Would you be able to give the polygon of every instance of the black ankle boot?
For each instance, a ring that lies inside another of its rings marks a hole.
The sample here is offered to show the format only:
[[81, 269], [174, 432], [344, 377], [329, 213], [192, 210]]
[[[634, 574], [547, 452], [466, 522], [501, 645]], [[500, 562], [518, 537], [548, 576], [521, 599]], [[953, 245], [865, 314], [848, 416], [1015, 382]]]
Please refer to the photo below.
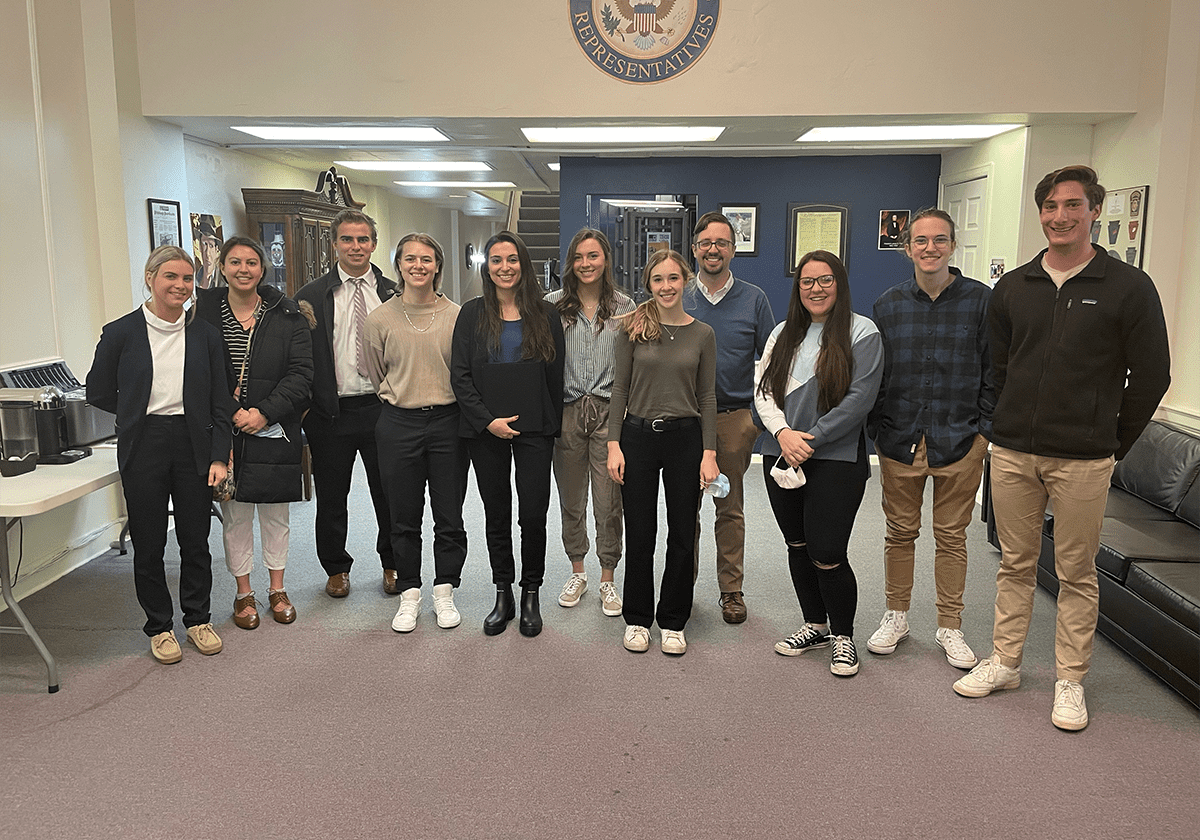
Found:
[[505, 631], [508, 623], [515, 615], [515, 605], [511, 585], [498, 585], [496, 603], [492, 611], [484, 619], [483, 627], [485, 635], [497, 635]]
[[528, 637], [535, 637], [541, 632], [543, 625], [540, 609], [538, 588], [526, 588], [522, 590], [521, 603], [521, 614], [519, 628], [521, 634]]

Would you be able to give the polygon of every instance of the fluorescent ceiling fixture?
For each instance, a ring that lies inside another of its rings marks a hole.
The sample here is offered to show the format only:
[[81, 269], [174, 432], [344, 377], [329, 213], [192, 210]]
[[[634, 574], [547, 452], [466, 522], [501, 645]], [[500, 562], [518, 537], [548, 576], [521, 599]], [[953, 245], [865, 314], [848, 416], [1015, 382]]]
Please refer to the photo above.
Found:
[[395, 184], [404, 187], [421, 187], [455, 189], [492, 189], [501, 188], [510, 189], [516, 187], [512, 181], [394, 181]]
[[676, 201], [633, 200], [615, 199], [601, 199], [601, 203], [611, 206], [625, 208], [635, 208], [650, 209], [663, 208], [680, 209], [684, 206]]
[[548, 169], [552, 171], [560, 171], [560, 163], [555, 162], [547, 164]]
[[924, 141], [984, 139], [1021, 127], [1021, 124], [978, 124], [972, 125], [877, 126], [837, 127], [815, 127], [797, 138], [797, 142], [862, 142], [895, 141]]
[[388, 171], [401, 172], [406, 171], [461, 172], [492, 171], [488, 163], [472, 161], [399, 161], [371, 160], [344, 160], [335, 162], [336, 166], [365, 171]]
[[289, 141], [370, 142], [442, 142], [450, 139], [436, 129], [430, 127], [330, 126], [230, 126], [235, 130], [266, 140]]
[[529, 127], [520, 129], [530, 143], [585, 143], [589, 144], [612, 143], [679, 143], [715, 141], [724, 131], [723, 126], [575, 126], [571, 127]]

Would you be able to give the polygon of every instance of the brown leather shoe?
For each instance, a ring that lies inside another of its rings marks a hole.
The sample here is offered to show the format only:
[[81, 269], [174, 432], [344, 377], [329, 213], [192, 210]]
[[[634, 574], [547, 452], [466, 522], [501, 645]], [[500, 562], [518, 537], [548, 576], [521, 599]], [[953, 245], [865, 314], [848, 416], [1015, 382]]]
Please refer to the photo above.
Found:
[[747, 611], [741, 590], [735, 592], [721, 593], [720, 600], [723, 619], [726, 623], [735, 624], [744, 622], [747, 617]]
[[348, 573], [340, 573], [329, 576], [325, 589], [328, 595], [335, 598], [341, 598], [345, 597], [349, 594], [350, 586]]
[[397, 580], [397, 572], [393, 569], [383, 569], [383, 589], [385, 593], [390, 595], [399, 594], [400, 590]]
[[[277, 590], [269, 593], [269, 601], [273, 617], [276, 622], [285, 624], [292, 623], [297, 618], [297, 613], [290, 601], [285, 590]], [[283, 610], [279, 610], [275, 608], [281, 604], [285, 605]]]
[[[251, 630], [257, 628], [260, 623], [260, 618], [255, 605], [254, 592], [236, 595], [233, 608], [233, 620], [236, 626], [243, 629]], [[244, 615], [238, 614], [248, 606], [252, 611]]]

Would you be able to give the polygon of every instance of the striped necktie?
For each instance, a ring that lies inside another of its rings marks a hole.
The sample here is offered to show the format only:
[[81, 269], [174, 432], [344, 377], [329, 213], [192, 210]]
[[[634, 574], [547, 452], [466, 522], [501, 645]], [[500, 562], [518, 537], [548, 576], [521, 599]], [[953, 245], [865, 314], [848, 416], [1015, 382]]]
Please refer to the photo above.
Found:
[[356, 368], [359, 374], [364, 377], [368, 377], [366, 366], [366, 356], [364, 344], [365, 324], [367, 316], [367, 311], [363, 289], [366, 278], [353, 278], [355, 289], [353, 300], [353, 308], [356, 350]]

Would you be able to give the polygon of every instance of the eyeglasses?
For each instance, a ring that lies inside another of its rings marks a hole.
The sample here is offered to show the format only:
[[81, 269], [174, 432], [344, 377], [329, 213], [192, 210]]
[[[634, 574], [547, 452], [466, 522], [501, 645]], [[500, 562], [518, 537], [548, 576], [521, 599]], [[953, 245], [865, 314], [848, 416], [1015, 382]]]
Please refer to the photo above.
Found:
[[821, 288], [829, 288], [835, 284], [836, 278], [832, 275], [825, 275], [815, 278], [800, 278], [798, 281], [799, 287], [804, 290], [812, 289], [815, 282]]
[[912, 240], [912, 245], [919, 248], [925, 248], [931, 243], [940, 249], [944, 249], [951, 245], [952, 240], [948, 236], [940, 235], [931, 240], [923, 236], [914, 237]]
[[727, 250], [733, 245], [732, 241], [725, 239], [706, 239], [695, 242], [695, 246], [698, 250], [705, 251], [714, 246], [721, 250]]

